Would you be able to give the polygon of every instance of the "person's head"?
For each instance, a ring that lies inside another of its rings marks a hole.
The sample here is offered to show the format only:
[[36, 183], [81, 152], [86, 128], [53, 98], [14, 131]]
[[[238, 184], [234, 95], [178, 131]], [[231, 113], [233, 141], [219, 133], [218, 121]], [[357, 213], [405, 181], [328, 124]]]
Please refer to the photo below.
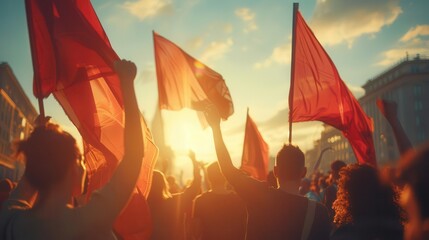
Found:
[[148, 197], [148, 203], [151, 204], [159, 203], [161, 201], [170, 197], [171, 197], [171, 195], [169, 191], [168, 184], [166, 180], [165, 176], [161, 171], [155, 170], [154, 169], [153, 174], [152, 181], [150, 191]]
[[86, 174], [86, 168], [81, 154], [75, 139], [68, 133], [62, 130], [57, 124], [47, 123], [43, 125], [36, 127], [27, 140], [17, 142], [17, 154], [21, 153], [25, 156], [26, 166], [24, 174], [30, 184], [41, 193], [50, 191], [54, 186], [68, 182], [71, 183], [71, 192], [73, 196], [80, 195], [83, 191]]
[[429, 239], [429, 145], [426, 145], [416, 151], [409, 151], [400, 162], [399, 173], [400, 180], [405, 184], [404, 189], [401, 195], [401, 203], [408, 215], [408, 221], [405, 233], [405, 239]]
[[321, 190], [325, 189], [328, 185], [327, 186], [326, 176], [320, 176], [318, 179], [318, 184]]
[[351, 164], [341, 169], [338, 184], [337, 198], [333, 204], [333, 208], [335, 211], [334, 222], [340, 225], [352, 223], [361, 223], [366, 220], [373, 219], [382, 219], [394, 222], [401, 222], [402, 219], [401, 210], [398, 204], [398, 195], [391, 186], [380, 179], [379, 171], [374, 167], [367, 165]]
[[275, 164], [274, 169], [274, 173], [278, 180], [280, 184], [287, 181], [295, 181], [299, 182], [306, 174], [305, 159], [303, 152], [296, 146], [290, 145], [284, 145], [277, 155]]
[[338, 180], [340, 176], [339, 174], [341, 169], [346, 166], [345, 162], [344, 162], [340, 160], [334, 160], [330, 165], [331, 172], [332, 176], [332, 179], [334, 183]]
[[226, 180], [220, 169], [218, 162], [212, 162], [207, 168], [207, 176], [210, 183], [212, 187], [225, 187], [226, 185]]

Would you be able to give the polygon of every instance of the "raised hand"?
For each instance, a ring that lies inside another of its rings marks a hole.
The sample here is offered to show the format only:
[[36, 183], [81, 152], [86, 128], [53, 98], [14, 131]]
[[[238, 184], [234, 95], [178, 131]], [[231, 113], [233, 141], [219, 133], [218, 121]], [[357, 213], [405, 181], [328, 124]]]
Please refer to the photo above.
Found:
[[36, 127], [43, 126], [45, 126], [48, 122], [49, 124], [49, 122], [51, 118], [50, 116], [45, 116], [43, 117], [40, 115], [36, 118], [35, 123]]
[[220, 125], [220, 117], [219, 113], [217, 109], [214, 104], [209, 104], [208, 106], [207, 104], [204, 110], [204, 113], [207, 121], [212, 128], [221, 126]]
[[390, 122], [393, 120], [395, 120], [397, 117], [397, 104], [396, 102], [382, 99], [377, 99], [376, 103], [378, 108], [385, 118]]
[[114, 64], [115, 71], [118, 75], [120, 79], [122, 84], [132, 84], [135, 78], [137, 71], [136, 65], [132, 62], [127, 60], [119, 60], [121, 61], [116, 61]]

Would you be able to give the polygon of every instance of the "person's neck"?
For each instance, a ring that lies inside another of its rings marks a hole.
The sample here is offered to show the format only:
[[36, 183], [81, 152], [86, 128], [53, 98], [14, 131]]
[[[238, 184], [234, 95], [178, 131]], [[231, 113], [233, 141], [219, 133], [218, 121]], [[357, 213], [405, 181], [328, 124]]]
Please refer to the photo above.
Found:
[[33, 208], [35, 211], [44, 216], [50, 216], [58, 214], [60, 211], [65, 209], [72, 205], [72, 194], [64, 184], [59, 184], [55, 186], [48, 190], [39, 192], [38, 198]]
[[279, 186], [278, 188], [279, 190], [293, 194], [299, 195], [300, 180], [296, 181], [287, 181], [279, 182]]

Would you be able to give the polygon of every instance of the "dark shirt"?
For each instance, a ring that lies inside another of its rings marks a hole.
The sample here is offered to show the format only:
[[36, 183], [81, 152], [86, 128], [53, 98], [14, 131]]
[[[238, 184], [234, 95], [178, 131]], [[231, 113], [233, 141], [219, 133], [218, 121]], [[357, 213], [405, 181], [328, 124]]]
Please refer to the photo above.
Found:
[[194, 207], [193, 216], [200, 224], [202, 236], [202, 240], [241, 240], [245, 238], [247, 214], [245, 206], [242, 200], [236, 194], [232, 192], [228, 194], [218, 194], [211, 192], [206, 192], [197, 197], [194, 201]]
[[333, 185], [328, 186], [325, 190], [323, 202], [327, 209], [328, 209], [328, 213], [331, 220], [333, 220], [335, 213], [336, 212], [332, 209], [333, 203], [336, 199], [337, 189], [337, 185], [335, 184], [331, 184]]
[[152, 202], [148, 201], [153, 225], [153, 229], [151, 237], [152, 240], [168, 240], [172, 239], [179, 240], [186, 239], [188, 229], [187, 224], [188, 213], [192, 207], [193, 200], [200, 192], [200, 188], [201, 182], [200, 178], [195, 178], [191, 186], [187, 188], [181, 193], [173, 194], [171, 198], [164, 199], [157, 202]]
[[[279, 239], [300, 240], [307, 210], [309, 200], [302, 196], [292, 194], [276, 189], [269, 187], [266, 183], [258, 181], [252, 178], [247, 176], [238, 170], [234, 171], [226, 172], [225, 176], [229, 182], [234, 188], [239, 196], [243, 199], [246, 204], [248, 213], [247, 240], [258, 240], [267, 239], [274, 240]], [[329, 239], [330, 228], [330, 224], [326, 208], [317, 202], [313, 224], [308, 239], [315, 239], [320, 240]]]
[[332, 235], [331, 240], [403, 240], [403, 228], [401, 223], [402, 222], [388, 219], [376, 219], [372, 218], [370, 219], [366, 219], [353, 224], [346, 224], [339, 227]]

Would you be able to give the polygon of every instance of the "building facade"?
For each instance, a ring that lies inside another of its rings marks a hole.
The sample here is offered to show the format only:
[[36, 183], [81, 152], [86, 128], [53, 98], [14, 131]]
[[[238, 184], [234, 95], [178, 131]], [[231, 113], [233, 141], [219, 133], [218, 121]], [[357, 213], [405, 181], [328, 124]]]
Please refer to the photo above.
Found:
[[0, 179], [7, 177], [13, 180], [19, 179], [23, 172], [24, 166], [22, 161], [12, 157], [12, 141], [24, 139], [29, 135], [33, 128], [33, 124], [38, 114], [34, 107], [20, 85], [8, 63], [0, 63]]
[[[377, 160], [380, 165], [384, 165], [393, 163], [399, 158], [399, 154], [391, 127], [378, 109], [376, 103], [377, 99], [384, 99], [394, 101], [398, 104], [398, 117], [413, 146], [421, 144], [429, 139], [429, 59], [417, 55], [415, 58], [410, 59], [407, 57], [392, 67], [372, 79], [368, 80], [363, 86], [365, 92], [364, 96], [359, 99], [360, 104], [369, 117], [373, 118], [374, 128], [374, 132], [373, 136]], [[319, 145], [314, 148], [319, 150], [319, 154], [325, 147], [331, 147], [334, 151], [328, 151], [324, 154], [320, 169], [327, 171], [329, 170], [329, 165], [332, 160], [339, 159], [349, 163], [356, 162], [356, 159], [348, 141], [341, 132], [331, 126], [325, 125], [325, 128], [321, 134]]]

